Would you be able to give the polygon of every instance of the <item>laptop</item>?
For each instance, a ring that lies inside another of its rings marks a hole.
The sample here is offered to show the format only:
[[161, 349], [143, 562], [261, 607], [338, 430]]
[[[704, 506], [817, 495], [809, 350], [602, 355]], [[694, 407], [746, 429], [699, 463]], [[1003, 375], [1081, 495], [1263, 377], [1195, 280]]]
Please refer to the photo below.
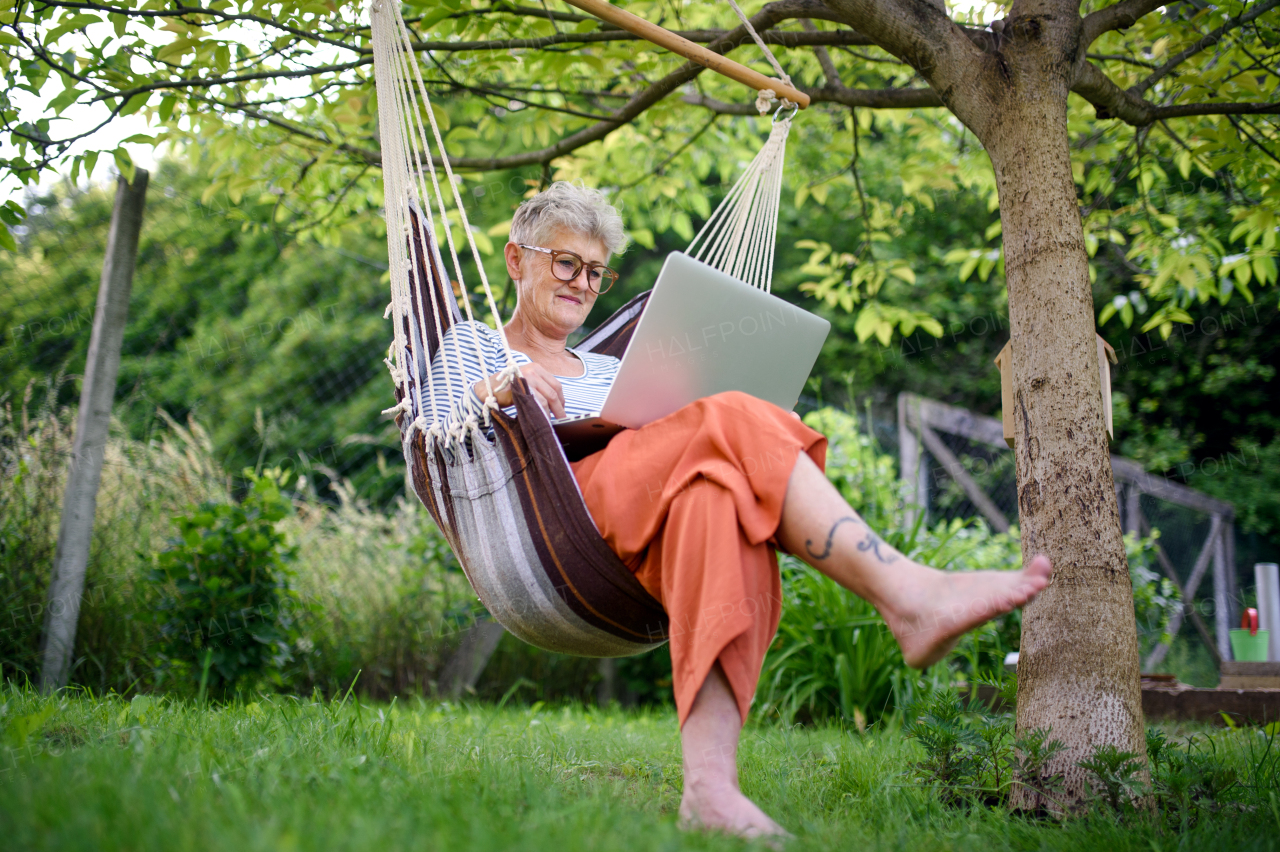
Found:
[[551, 422], [571, 461], [603, 448], [611, 437], [626, 428], [639, 428], [701, 398], [725, 391], [739, 390], [789, 410], [794, 408], [831, 327], [829, 322], [678, 251], [667, 257], [600, 412]]

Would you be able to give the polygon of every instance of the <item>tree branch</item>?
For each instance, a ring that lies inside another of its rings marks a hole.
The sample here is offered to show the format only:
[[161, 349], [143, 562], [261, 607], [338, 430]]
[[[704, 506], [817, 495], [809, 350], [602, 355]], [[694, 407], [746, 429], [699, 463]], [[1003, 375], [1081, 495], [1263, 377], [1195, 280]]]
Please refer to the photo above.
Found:
[[950, 96], [955, 89], [970, 86], [981, 78], [979, 60], [991, 34], [984, 31], [961, 27], [949, 18], [941, 1], [925, 0], [826, 0], [840, 21], [868, 36], [880, 47], [915, 68], [939, 96], [939, 101], [952, 109], [960, 120], [972, 129], [981, 118], [955, 106]]
[[[817, 45], [814, 48], [814, 53], [829, 85], [838, 86], [842, 84], [839, 74], [825, 46]], [[807, 33], [815, 33], [819, 31], [809, 19], [801, 19], [801, 25]]]
[[1280, 102], [1254, 102], [1252, 103], [1198, 103], [1162, 106], [1153, 108], [1154, 120], [1207, 115], [1221, 115], [1226, 116], [1241, 115], [1280, 114]]
[[1080, 47], [1085, 49], [1104, 33], [1119, 29], [1126, 29], [1148, 14], [1165, 5], [1169, 0], [1124, 0], [1090, 14], [1083, 19]]
[[1075, 83], [1071, 90], [1094, 105], [1098, 119], [1116, 118], [1136, 127], [1144, 127], [1162, 119], [1207, 115], [1280, 114], [1280, 103], [1202, 103], [1159, 106], [1146, 101], [1132, 90], [1125, 90], [1120, 88], [1091, 63], [1085, 62], [1080, 64]]
[[1171, 58], [1163, 65], [1144, 80], [1130, 89], [1135, 95], [1142, 95], [1179, 65], [1191, 56], [1217, 43], [1227, 33], [1251, 21], [1280, 4], [1280, 0], [1264, 0], [1244, 13], [1228, 21]]
[[156, 82], [117, 92], [110, 92], [92, 99], [98, 101], [110, 97], [130, 98], [135, 95], [163, 89], [200, 88], [210, 88], [214, 86], [268, 79], [284, 79], [309, 77], [321, 74], [335, 73], [372, 64], [372, 57], [336, 65], [320, 66], [292, 71], [281, 70], [252, 73], [212, 79], [190, 78]]
[[[283, 31], [310, 41], [316, 41], [358, 52], [371, 53], [371, 49], [362, 49], [345, 42], [311, 31], [304, 30], [281, 23], [275, 19], [249, 14], [232, 14], [197, 6], [178, 6], [170, 9], [146, 10], [89, 2], [74, 2], [70, 0], [45, 0], [40, 5], [45, 7], [87, 10], [136, 18], [184, 18], [190, 15], [203, 15], [227, 22], [249, 22]], [[344, 34], [341, 30], [330, 33]]]
[[1120, 88], [1093, 63], [1085, 61], [1078, 64], [1076, 78], [1071, 90], [1084, 98], [1094, 106], [1098, 119], [1117, 118], [1137, 127], [1145, 126], [1155, 120], [1153, 113], [1154, 106], [1132, 92]]
[[[500, 157], [464, 157], [450, 160], [456, 169], [485, 171], [546, 163], [603, 138], [615, 129], [631, 122], [646, 110], [704, 71], [705, 67], [692, 63], [685, 64], [633, 96], [610, 117], [569, 135], [546, 148]], [[771, 28], [783, 20], [800, 17], [830, 20], [833, 12], [818, 0], [779, 0], [763, 7], [760, 12], [750, 18], [753, 27], [760, 31]], [[723, 54], [749, 39], [744, 27], [738, 27], [708, 44], [707, 49]]]
[[508, 4], [495, 3], [487, 8], [467, 10], [451, 14], [447, 17], [454, 19], [481, 16], [494, 13], [503, 13], [518, 16], [543, 18], [555, 22], [577, 23], [597, 20], [590, 16], [571, 13], [552, 12], [548, 10], [529, 7], [519, 7]]
[[[520, 49], [540, 49], [563, 44], [586, 44], [644, 40], [634, 34], [618, 30], [582, 33], [566, 33], [534, 38], [497, 39], [465, 42], [455, 41], [415, 41], [412, 46], [417, 51], [455, 52], [496, 51]], [[791, 47], [823, 45], [844, 46], [870, 46], [874, 43], [862, 34], [849, 30], [804, 32], [770, 30], [759, 32], [762, 40], [769, 44]], [[725, 30], [693, 30], [689, 31], [674, 31], [676, 35], [696, 43], [706, 43], [716, 41], [726, 35]], [[754, 43], [744, 31], [745, 38], [739, 40], [733, 48]], [[372, 52], [366, 48], [362, 52]]]
[[[885, 109], [904, 109], [943, 106], [941, 99], [931, 88], [906, 89], [896, 88], [872, 90], [829, 85], [818, 88], [801, 88], [808, 95], [813, 103], [826, 102], [852, 107], [863, 107]], [[727, 103], [695, 92], [681, 97], [684, 103], [708, 109], [718, 114], [754, 116], [758, 113], [753, 103]]]

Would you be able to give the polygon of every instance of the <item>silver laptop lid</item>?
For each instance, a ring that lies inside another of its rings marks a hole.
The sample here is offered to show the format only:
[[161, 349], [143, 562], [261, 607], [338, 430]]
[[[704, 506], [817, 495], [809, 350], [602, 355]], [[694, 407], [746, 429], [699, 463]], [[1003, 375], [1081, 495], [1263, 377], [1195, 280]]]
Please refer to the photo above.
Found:
[[830, 329], [830, 322], [679, 252], [672, 252], [666, 260], [600, 414], [603, 419], [631, 428], [643, 426], [703, 397], [730, 390], [742, 391], [789, 410], [793, 409]]

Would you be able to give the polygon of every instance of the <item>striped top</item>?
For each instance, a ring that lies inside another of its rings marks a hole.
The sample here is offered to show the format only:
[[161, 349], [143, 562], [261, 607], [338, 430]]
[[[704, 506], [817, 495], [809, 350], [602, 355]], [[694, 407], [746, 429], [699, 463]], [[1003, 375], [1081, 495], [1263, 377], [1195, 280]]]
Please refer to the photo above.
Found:
[[[475, 321], [454, 323], [445, 334], [431, 366], [431, 381], [435, 388], [435, 405], [431, 405], [432, 395], [425, 382], [422, 391], [427, 403], [425, 407], [416, 399], [416, 383], [412, 385], [418, 412], [432, 407], [434, 414], [428, 418], [437, 422], [447, 420], [456, 403], [467, 392], [478, 410], [482, 402], [472, 389], [477, 382], [502, 370], [508, 364], [499, 334], [485, 324]], [[570, 352], [586, 366], [583, 375], [575, 377], [556, 376], [563, 387], [566, 415], [570, 417], [593, 414], [600, 411], [620, 365], [619, 359], [607, 355], [580, 351], [570, 348]], [[514, 362], [521, 365], [533, 362], [522, 352], [511, 350]], [[514, 417], [514, 406], [503, 410]], [[458, 349], [463, 357], [459, 364]]]

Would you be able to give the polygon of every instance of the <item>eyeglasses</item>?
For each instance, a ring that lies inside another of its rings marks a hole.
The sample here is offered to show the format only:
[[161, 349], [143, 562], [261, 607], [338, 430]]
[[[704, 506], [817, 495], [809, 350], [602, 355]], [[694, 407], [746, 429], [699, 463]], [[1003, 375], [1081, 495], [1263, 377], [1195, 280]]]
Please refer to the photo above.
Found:
[[576, 279], [584, 267], [587, 269], [587, 282], [590, 289], [598, 295], [607, 292], [619, 277], [617, 272], [601, 264], [587, 263], [577, 254], [568, 250], [551, 249], [537, 246], [518, 244], [518, 247], [551, 255], [551, 272], [558, 280], [569, 282]]

